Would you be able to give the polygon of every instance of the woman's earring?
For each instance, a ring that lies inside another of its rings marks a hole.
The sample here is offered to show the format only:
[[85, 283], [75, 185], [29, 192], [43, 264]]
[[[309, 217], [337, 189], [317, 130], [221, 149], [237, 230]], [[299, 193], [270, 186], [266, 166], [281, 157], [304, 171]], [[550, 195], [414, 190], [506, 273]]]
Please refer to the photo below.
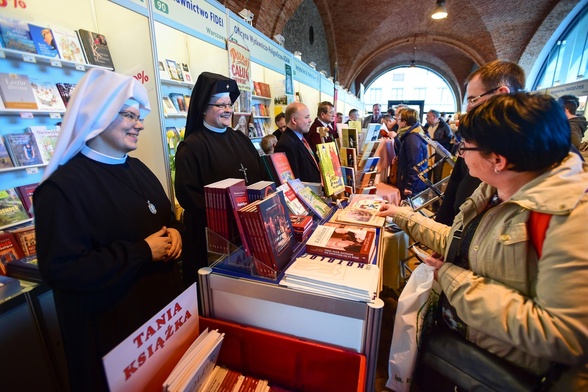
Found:
[[496, 168], [495, 167], [494, 172], [497, 174], [499, 174], [501, 171]]

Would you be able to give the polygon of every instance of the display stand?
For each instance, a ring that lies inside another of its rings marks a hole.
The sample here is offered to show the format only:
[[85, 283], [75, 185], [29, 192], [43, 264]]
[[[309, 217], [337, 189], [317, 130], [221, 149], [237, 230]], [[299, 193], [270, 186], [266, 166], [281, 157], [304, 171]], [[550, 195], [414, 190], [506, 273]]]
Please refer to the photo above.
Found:
[[366, 380], [366, 391], [373, 391], [382, 316], [384, 302], [378, 298], [373, 303], [365, 303], [323, 296], [290, 289], [276, 284], [238, 278], [226, 275], [209, 268], [201, 268], [199, 272], [199, 295], [202, 301], [202, 316], [256, 327], [348, 349], [365, 355], [367, 363]]

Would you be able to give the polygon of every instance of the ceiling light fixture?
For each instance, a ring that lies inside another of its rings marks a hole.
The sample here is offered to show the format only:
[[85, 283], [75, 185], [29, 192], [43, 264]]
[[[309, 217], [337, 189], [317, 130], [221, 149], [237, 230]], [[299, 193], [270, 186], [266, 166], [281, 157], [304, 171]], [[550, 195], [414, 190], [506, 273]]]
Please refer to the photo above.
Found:
[[448, 15], [447, 10], [445, 6], [445, 1], [443, 0], [437, 0], [435, 9], [434, 10], [431, 16], [434, 19], [443, 19], [447, 17]]
[[411, 68], [415, 68], [416, 66], [415, 56], [416, 52], [416, 47], [413, 47], [413, 54], [412, 59], [409, 66]]

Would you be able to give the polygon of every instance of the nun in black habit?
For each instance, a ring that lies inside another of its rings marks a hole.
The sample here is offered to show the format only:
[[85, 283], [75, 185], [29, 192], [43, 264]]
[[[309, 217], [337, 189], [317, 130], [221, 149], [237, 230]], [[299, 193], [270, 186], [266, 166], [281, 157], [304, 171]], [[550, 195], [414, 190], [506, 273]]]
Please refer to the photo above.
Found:
[[188, 114], [184, 141], [179, 144], [175, 158], [176, 169], [175, 180], [175, 190], [177, 199], [184, 210], [184, 221], [186, 228], [183, 240], [183, 277], [186, 287], [196, 281], [198, 268], [208, 267], [208, 260], [205, 229], [207, 225], [205, 209], [204, 186], [213, 182], [228, 178], [243, 178], [248, 186], [262, 179], [259, 154], [249, 138], [242, 133], [234, 130], [230, 127], [233, 113], [232, 105], [239, 96], [240, 92], [235, 81], [218, 74], [203, 72], [199, 77], [192, 92]]

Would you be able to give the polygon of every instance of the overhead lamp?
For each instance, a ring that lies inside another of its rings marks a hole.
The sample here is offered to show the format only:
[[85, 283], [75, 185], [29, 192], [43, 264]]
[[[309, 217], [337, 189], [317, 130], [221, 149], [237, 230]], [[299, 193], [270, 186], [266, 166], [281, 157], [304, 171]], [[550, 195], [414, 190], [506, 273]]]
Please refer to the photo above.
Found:
[[437, 0], [435, 9], [434, 10], [431, 16], [434, 19], [442, 19], [447, 17], [448, 15], [447, 10], [445, 6], [445, 1], [443, 0]]
[[241, 16], [247, 23], [251, 25], [254, 17], [254, 14], [249, 10], [245, 8], [239, 12], [239, 16]]
[[312, 60], [309, 64], [310, 67], [316, 70], [316, 63], [313, 61]]
[[275, 34], [273, 38], [280, 46], [284, 46], [285, 38], [285, 37], [280, 34]]
[[416, 47], [413, 47], [413, 54], [412, 59], [410, 63], [409, 68], [415, 68], [416, 66], [415, 56], [416, 52]]
[[301, 60], [302, 54], [300, 51], [295, 51], [294, 53], [294, 57], [295, 57], [299, 60]]

